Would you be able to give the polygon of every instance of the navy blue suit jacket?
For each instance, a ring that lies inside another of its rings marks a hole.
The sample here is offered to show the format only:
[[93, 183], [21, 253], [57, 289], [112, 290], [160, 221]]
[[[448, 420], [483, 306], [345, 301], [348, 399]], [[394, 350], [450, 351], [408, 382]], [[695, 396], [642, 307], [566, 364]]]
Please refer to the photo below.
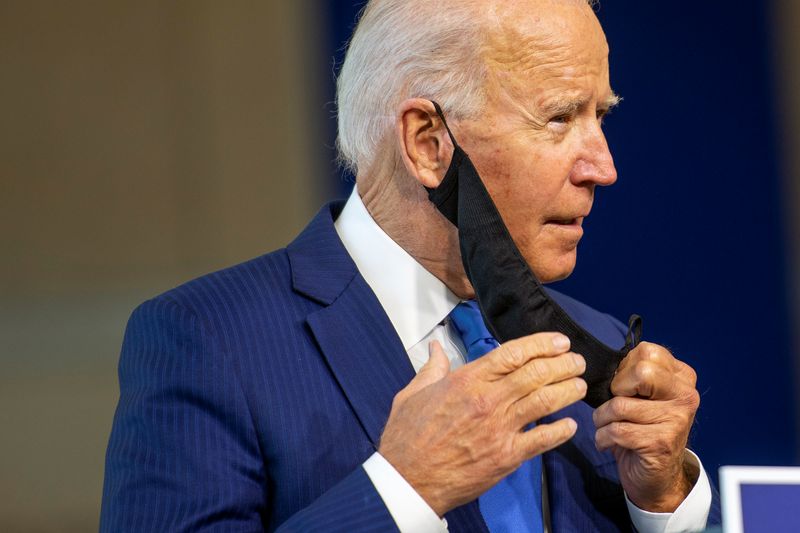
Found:
[[[100, 531], [389, 531], [397, 529], [361, 465], [375, 451], [394, 396], [415, 374], [396, 331], [338, 238], [333, 223], [343, 204], [332, 204], [324, 208], [296, 240], [284, 249], [200, 278], [147, 301], [134, 311], [127, 327], [119, 366], [120, 396], [107, 453]], [[553, 532], [627, 531], [631, 528], [613, 457], [594, 448], [591, 409], [582, 401], [553, 416], [573, 416], [580, 430], [571, 441], [544, 455]], [[622, 345], [624, 329], [619, 322], [555, 292], [558, 303], [589, 330], [610, 345]], [[476, 501], [451, 511], [446, 517], [451, 531], [487, 531]], [[717, 502], [711, 518], [719, 516]]]

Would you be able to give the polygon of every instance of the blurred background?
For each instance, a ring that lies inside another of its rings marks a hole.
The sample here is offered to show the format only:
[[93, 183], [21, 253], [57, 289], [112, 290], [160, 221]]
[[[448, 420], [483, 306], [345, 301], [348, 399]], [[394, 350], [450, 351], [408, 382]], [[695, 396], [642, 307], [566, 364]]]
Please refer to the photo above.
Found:
[[[362, 2], [311, 0], [133, 2], [9, 0], [0, 3], [0, 416], [0, 531], [88, 531], [97, 529], [105, 447], [118, 394], [116, 365], [127, 316], [138, 303], [186, 280], [286, 245], [326, 200], [346, 195], [353, 182], [334, 165], [334, 78]], [[626, 100], [606, 123], [620, 178], [614, 187], [599, 192], [575, 274], [560, 288], [622, 319], [634, 311], [644, 316], [646, 338], [665, 344], [699, 371], [702, 403], [692, 441], [711, 475], [723, 464], [797, 464], [800, 287], [796, 274], [800, 257], [800, 5], [791, 0], [749, 3], [604, 1], [597, 10], [610, 41], [612, 85]]]

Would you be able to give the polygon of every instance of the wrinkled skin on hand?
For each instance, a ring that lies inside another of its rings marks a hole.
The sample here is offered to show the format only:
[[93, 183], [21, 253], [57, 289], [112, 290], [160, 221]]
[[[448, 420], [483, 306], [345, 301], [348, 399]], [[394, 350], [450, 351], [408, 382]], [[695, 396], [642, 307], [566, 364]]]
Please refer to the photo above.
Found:
[[576, 422], [568, 418], [526, 430], [528, 424], [583, 398], [587, 384], [579, 377], [585, 369], [584, 357], [570, 352], [568, 338], [556, 333], [540, 333], [506, 343], [483, 357], [450, 373], [448, 359], [437, 342], [431, 343], [431, 358], [410, 384], [396, 395], [378, 450], [411, 485], [440, 517], [455, 507], [473, 500], [532, 457], [554, 448], [572, 437], [576, 430]]
[[678, 360], [665, 348], [655, 344], [643, 342], [623, 360], [611, 385], [611, 390], [615, 397], [599, 407], [592, 416], [597, 427], [596, 444], [599, 450], [611, 449], [616, 459], [621, 482], [630, 500], [641, 509], [653, 512], [673, 512], [690, 492], [698, 476], [698, 470], [684, 459], [688, 437], [699, 403], [699, 395], [696, 389], [696, 374], [690, 366]]

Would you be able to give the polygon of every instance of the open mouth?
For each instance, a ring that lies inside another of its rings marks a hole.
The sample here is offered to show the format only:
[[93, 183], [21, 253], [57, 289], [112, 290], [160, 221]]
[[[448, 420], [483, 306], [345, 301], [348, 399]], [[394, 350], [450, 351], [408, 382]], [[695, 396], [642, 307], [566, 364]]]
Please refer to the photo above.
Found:
[[554, 224], [559, 225], [574, 225], [578, 223], [578, 218], [574, 218], [570, 219], [562, 219], [552, 220], [548, 222]]
[[561, 226], [576, 226], [581, 225], [584, 217], [574, 217], [576, 218], [552, 219], [547, 221], [546, 223]]

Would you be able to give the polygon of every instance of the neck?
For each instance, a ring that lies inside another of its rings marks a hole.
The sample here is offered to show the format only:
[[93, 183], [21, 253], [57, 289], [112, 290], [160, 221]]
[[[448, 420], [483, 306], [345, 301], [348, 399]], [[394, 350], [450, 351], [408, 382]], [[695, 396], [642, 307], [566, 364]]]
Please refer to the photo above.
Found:
[[379, 165], [374, 165], [363, 176], [360, 172], [357, 181], [358, 193], [371, 216], [384, 232], [428, 271], [441, 281], [461, 299], [474, 298], [474, 291], [468, 280], [461, 261], [457, 230], [440, 214], [429, 200], [423, 187], [404, 172], [402, 167], [395, 164], [384, 164], [381, 169]]

